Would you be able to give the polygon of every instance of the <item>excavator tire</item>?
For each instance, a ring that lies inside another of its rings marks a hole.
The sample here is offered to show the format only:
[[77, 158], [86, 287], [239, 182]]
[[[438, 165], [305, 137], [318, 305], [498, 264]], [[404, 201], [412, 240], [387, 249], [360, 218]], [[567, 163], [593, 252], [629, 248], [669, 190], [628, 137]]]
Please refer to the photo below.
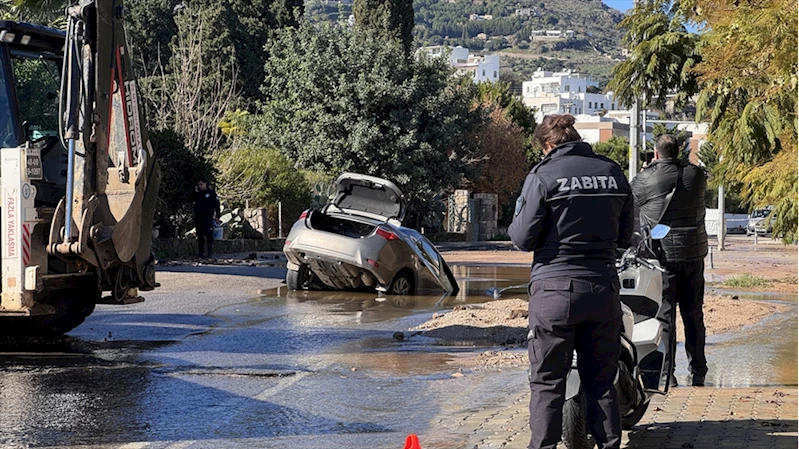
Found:
[[5, 317], [0, 320], [0, 335], [15, 336], [25, 336], [52, 337], [62, 335], [78, 326], [94, 311], [95, 305], [100, 299], [101, 293], [98, 289], [74, 289], [53, 290], [46, 299], [40, 302], [53, 306], [55, 310], [54, 314], [39, 315], [27, 317]]

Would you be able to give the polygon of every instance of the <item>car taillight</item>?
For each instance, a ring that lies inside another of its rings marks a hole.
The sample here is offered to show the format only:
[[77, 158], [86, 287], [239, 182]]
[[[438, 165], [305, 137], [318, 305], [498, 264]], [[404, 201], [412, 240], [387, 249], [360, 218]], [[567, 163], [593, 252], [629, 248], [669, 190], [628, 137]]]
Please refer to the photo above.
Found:
[[291, 242], [290, 240], [286, 240], [284, 244], [284, 246], [289, 246]]
[[367, 259], [367, 261], [368, 263], [376, 268], [379, 268], [380, 265], [379, 262], [369, 259]]
[[299, 217], [300, 220], [305, 219], [307, 217], [309, 210], [304, 210]]
[[378, 235], [390, 241], [393, 240], [397, 240], [399, 239], [397, 235], [393, 232], [380, 227], [378, 227], [376, 231], [376, 235]]

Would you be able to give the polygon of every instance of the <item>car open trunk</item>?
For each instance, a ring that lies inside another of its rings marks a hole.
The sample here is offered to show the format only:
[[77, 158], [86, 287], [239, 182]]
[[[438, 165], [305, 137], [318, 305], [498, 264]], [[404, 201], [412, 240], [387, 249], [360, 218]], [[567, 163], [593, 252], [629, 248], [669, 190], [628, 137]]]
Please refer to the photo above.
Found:
[[337, 193], [330, 205], [349, 215], [361, 216], [386, 221], [393, 220], [397, 226], [402, 222], [405, 214], [405, 200], [402, 193], [396, 185], [387, 180], [370, 176], [353, 173], [343, 173], [336, 181]]
[[366, 220], [360, 220], [340, 214], [328, 214], [316, 209], [311, 209], [306, 217], [306, 223], [311, 229], [329, 232], [353, 238], [361, 238], [372, 234], [377, 225]]

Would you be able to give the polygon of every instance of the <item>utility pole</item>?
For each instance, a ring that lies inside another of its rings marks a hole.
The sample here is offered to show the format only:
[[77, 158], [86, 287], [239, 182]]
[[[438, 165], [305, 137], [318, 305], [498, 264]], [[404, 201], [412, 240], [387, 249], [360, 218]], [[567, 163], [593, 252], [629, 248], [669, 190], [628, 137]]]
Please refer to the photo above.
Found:
[[630, 182], [633, 179], [637, 173], [638, 169], [638, 156], [640, 115], [640, 101], [636, 99], [632, 106], [630, 118], [629, 142], [630, 142], [629, 162], [628, 171], [629, 169], [628, 178]]
[[[720, 217], [719, 220], [718, 243], [718, 251], [725, 251], [724, 242], [726, 231], [725, 208], [724, 186], [722, 181], [720, 182], [718, 189], [718, 205]], [[721, 156], [718, 161], [721, 162], [722, 158]]]
[[724, 242], [726, 231], [726, 223], [724, 210], [725, 206], [724, 189], [723, 185], [720, 183], [718, 190], [718, 205], [720, 217], [719, 219], [718, 242], [718, 251], [725, 251]]

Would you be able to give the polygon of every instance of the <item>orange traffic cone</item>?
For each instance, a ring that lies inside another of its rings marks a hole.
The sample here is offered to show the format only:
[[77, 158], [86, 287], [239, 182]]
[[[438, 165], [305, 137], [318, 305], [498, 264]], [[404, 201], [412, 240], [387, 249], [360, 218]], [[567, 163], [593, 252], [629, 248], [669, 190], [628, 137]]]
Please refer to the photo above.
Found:
[[418, 437], [414, 434], [411, 434], [407, 436], [404, 448], [402, 449], [421, 449], [421, 448]]

